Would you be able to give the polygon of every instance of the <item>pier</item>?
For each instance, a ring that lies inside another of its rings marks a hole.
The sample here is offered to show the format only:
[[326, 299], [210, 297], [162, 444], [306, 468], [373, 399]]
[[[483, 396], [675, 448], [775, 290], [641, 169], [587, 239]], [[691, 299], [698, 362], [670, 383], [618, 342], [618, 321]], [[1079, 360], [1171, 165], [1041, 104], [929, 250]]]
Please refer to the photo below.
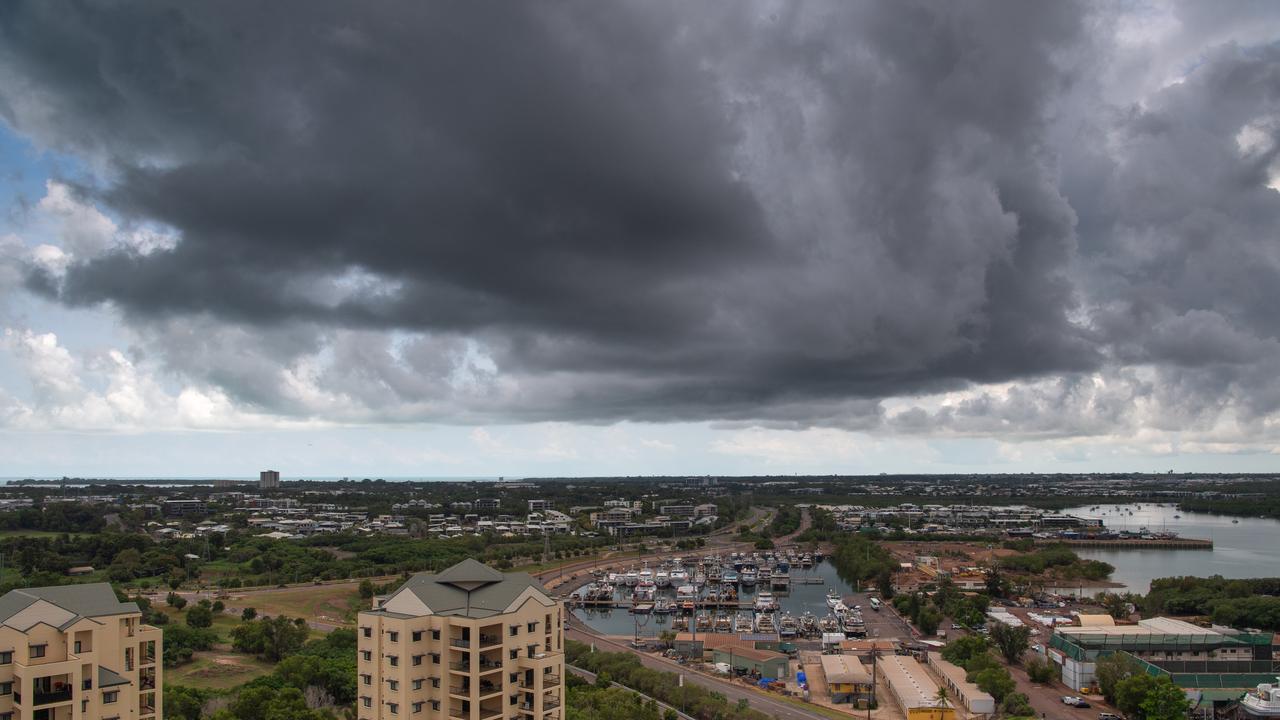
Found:
[[1081, 538], [1071, 539], [1037, 540], [1037, 545], [1061, 544], [1074, 547], [1102, 548], [1115, 549], [1212, 549], [1214, 545], [1212, 539], [1178, 538], [1164, 538], [1144, 539], [1140, 538], [1122, 539], [1102, 539]]

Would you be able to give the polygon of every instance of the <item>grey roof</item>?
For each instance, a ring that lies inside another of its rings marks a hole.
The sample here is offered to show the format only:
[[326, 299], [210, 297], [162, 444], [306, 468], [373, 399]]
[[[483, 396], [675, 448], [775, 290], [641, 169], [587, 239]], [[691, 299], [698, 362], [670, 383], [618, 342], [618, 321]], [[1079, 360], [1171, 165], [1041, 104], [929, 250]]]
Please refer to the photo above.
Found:
[[0, 623], [6, 622], [41, 599], [74, 615], [60, 627], [67, 627], [82, 618], [108, 616], [141, 612], [136, 603], [131, 602], [121, 603], [108, 583], [92, 583], [71, 585], [31, 588], [13, 590], [0, 597]]
[[98, 687], [101, 688], [130, 684], [130, 680], [107, 668], [100, 665], [98, 669]]
[[383, 607], [401, 593], [411, 592], [436, 614], [481, 618], [504, 612], [515, 599], [531, 587], [545, 595], [546, 589], [527, 573], [500, 573], [472, 559], [467, 559], [438, 574], [420, 573], [413, 576], [399, 589], [386, 598]]

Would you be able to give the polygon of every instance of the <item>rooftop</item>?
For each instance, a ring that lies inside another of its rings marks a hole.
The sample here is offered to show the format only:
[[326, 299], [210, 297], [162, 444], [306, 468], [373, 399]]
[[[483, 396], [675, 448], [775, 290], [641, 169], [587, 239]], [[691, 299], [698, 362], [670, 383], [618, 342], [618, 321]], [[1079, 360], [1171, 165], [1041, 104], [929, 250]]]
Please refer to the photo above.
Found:
[[119, 601], [110, 585], [106, 583], [95, 583], [20, 589], [11, 591], [0, 597], [0, 623], [23, 632], [41, 622], [60, 629], [67, 627], [84, 618], [110, 616], [141, 612], [136, 603]]
[[526, 573], [502, 573], [469, 558], [437, 574], [423, 573], [415, 574], [403, 585], [385, 598], [373, 612], [396, 616], [448, 615], [475, 618], [482, 618], [513, 611], [515, 603], [527, 595], [548, 608], [557, 604], [546, 592], [543, 586]]

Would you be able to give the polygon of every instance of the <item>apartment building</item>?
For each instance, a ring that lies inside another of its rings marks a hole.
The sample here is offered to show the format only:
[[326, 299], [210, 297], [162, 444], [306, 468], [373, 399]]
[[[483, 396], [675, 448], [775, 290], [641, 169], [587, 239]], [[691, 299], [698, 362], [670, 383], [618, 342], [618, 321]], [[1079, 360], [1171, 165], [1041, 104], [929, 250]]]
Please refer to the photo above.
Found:
[[562, 720], [563, 716], [563, 608], [536, 580], [524, 573], [501, 573], [469, 558], [438, 574], [417, 573], [391, 595], [374, 599], [374, 608], [358, 615], [357, 713], [360, 720]]
[[0, 720], [158, 720], [163, 718], [162, 631], [143, 623], [137, 604], [120, 602], [108, 583], [17, 589], [0, 597]]

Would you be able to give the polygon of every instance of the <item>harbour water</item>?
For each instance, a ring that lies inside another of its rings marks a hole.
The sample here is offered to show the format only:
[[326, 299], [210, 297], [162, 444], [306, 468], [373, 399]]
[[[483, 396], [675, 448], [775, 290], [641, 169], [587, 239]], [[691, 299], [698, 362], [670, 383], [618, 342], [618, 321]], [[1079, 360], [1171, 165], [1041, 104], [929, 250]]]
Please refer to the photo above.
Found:
[[[843, 596], [851, 595], [855, 590], [841, 579], [829, 561], [824, 560], [811, 568], [801, 568], [793, 565], [790, 570], [792, 581], [789, 592], [773, 592], [781, 611], [798, 617], [808, 612], [819, 618], [825, 617], [830, 611], [826, 601], [826, 594], [833, 588]], [[673, 628], [673, 616], [658, 614], [635, 616], [626, 609], [604, 609], [576, 608], [575, 614], [594, 629], [605, 634], [631, 636], [636, 633], [638, 617], [640, 624], [640, 635], [644, 637], [656, 637], [660, 632]], [[741, 602], [754, 601], [759, 590], [766, 587], [744, 587], [740, 591], [739, 598]], [[818, 578], [822, 580], [822, 584], [797, 582], [796, 580]], [[666, 591], [666, 597], [672, 597], [672, 591]]]
[[1079, 516], [1101, 518], [1109, 529], [1135, 531], [1144, 527], [1153, 532], [1172, 531], [1182, 537], [1210, 539], [1215, 543], [1212, 550], [1121, 549], [1077, 548], [1076, 552], [1082, 557], [1104, 561], [1116, 567], [1111, 579], [1124, 586], [1115, 590], [1146, 594], [1153, 578], [1177, 576], [1203, 576], [1220, 575], [1229, 578], [1280, 576], [1280, 520], [1228, 516], [1180, 511], [1174, 504], [1143, 504], [1087, 506], [1069, 508], [1063, 512]]

